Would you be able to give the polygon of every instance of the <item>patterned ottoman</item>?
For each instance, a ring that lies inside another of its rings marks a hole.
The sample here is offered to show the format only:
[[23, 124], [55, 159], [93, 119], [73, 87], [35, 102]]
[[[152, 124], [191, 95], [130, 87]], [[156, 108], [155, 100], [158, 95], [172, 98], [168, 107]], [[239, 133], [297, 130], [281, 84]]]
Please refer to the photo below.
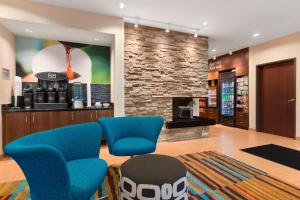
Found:
[[121, 165], [119, 173], [120, 173], [119, 198], [121, 200], [161, 200], [159, 199], [168, 200], [188, 200], [187, 183], [187, 170], [185, 166], [180, 161], [175, 158], [169, 156], [149, 154], [135, 157], [130, 159]]

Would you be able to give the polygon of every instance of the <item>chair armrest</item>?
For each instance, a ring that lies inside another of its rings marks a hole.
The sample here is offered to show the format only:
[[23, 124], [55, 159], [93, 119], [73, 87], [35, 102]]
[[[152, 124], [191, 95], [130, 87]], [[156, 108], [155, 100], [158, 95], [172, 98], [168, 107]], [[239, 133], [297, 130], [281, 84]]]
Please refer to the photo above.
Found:
[[5, 148], [5, 152], [9, 155], [14, 158], [22, 170], [28, 182], [31, 189], [31, 197], [34, 199], [57, 199], [57, 197], [61, 197], [58, 199], [71, 199], [70, 188], [70, 181], [64, 157], [59, 151], [52, 147], [48, 145], [23, 145], [19, 143], [9, 143]]

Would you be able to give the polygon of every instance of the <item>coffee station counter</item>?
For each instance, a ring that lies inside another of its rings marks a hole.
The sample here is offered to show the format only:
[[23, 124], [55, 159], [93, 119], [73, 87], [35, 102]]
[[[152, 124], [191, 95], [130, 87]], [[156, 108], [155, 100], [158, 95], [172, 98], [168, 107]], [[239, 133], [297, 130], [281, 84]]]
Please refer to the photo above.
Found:
[[113, 106], [111, 106], [107, 108], [101, 107], [102, 108], [88, 107], [77, 109], [70, 108], [64, 109], [16, 109], [8, 107], [2, 107], [2, 117], [3, 147], [8, 143], [17, 139], [24, 136], [34, 133], [60, 127], [82, 123], [93, 122], [97, 122], [99, 118], [104, 117], [114, 117], [114, 111]]
[[113, 106], [108, 106], [110, 107], [103, 107], [99, 108], [93, 107], [75, 108], [71, 108], [57, 109], [33, 109], [35, 108], [29, 109], [20, 108], [8, 107], [2, 107], [2, 112], [37, 112], [54, 111], [77, 111], [100, 110], [112, 110], [114, 109]]

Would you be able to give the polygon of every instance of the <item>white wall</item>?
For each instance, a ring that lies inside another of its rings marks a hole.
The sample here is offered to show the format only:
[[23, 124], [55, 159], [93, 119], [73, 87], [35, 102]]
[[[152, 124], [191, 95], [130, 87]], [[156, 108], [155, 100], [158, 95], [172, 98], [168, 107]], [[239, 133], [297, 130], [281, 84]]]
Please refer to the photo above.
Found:
[[300, 138], [300, 32], [295, 34], [294, 34], [281, 38], [274, 40], [252, 47], [250, 47], [249, 52], [249, 98], [250, 96], [249, 103], [249, 127], [255, 129], [256, 129], [256, 66], [262, 64], [277, 61], [293, 58], [296, 58], [296, 136]]
[[[11, 99], [12, 85], [13, 79], [15, 72], [15, 38], [13, 34], [0, 25], [0, 113], [1, 111], [1, 104], [6, 104], [10, 103]], [[3, 68], [11, 70], [10, 71], [10, 80], [6, 80], [2, 79], [2, 70]], [[0, 116], [0, 154], [2, 154], [2, 135], [3, 137], [2, 130], [2, 123], [1, 114]]]
[[115, 109], [114, 111], [116, 116], [120, 116], [124, 115], [124, 23], [121, 18], [117, 18], [70, 9], [34, 3], [27, 1], [1, 0], [0, 9], [0, 18], [15, 20], [48, 25], [56, 25], [87, 30], [112, 34], [115, 36], [114, 46], [112, 47], [114, 50], [112, 66], [112, 77], [113, 75], [112, 83], [112, 95], [115, 105]]

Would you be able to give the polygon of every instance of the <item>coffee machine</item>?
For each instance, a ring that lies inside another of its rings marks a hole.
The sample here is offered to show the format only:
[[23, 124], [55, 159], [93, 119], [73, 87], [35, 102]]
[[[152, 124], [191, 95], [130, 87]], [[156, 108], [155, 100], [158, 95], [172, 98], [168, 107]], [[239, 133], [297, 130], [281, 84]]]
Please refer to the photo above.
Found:
[[33, 106], [36, 109], [61, 109], [68, 108], [68, 81], [67, 77], [65, 73], [49, 72], [42, 72], [35, 75], [38, 79], [38, 88], [36, 88], [35, 96]]

